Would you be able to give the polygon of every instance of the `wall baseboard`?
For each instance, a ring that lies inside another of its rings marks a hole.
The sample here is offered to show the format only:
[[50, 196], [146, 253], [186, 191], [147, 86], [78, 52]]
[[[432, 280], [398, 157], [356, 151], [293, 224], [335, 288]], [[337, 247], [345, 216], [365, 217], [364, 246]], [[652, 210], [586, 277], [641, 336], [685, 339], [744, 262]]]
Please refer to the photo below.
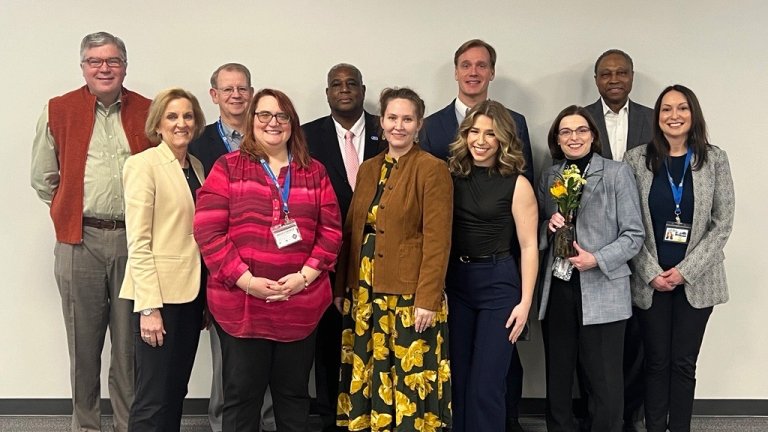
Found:
[[[768, 416], [768, 400], [760, 399], [697, 399], [694, 403], [694, 415], [699, 416]], [[9, 416], [70, 415], [72, 410], [71, 399], [0, 399], [0, 415]], [[522, 416], [540, 416], [544, 414], [545, 398], [525, 398], [521, 401], [520, 412]], [[208, 399], [204, 398], [185, 399], [184, 410], [184, 415], [207, 415]], [[111, 407], [108, 399], [101, 399], [101, 410], [103, 415], [111, 415]]]
[[[758, 417], [768, 416], [768, 400], [762, 399], [698, 399], [694, 400], [693, 413], [694, 416], [735, 416]], [[545, 408], [545, 398], [523, 398], [520, 404], [519, 411], [522, 416], [543, 416]]]

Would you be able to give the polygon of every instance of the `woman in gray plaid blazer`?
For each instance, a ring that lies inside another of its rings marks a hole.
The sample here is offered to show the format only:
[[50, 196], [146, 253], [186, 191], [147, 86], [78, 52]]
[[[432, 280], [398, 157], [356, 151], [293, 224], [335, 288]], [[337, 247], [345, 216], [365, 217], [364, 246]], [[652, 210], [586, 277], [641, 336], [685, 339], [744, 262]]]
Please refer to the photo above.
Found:
[[[599, 154], [600, 149], [599, 132], [589, 113], [583, 107], [569, 106], [557, 116], [549, 132], [548, 143], [553, 160], [566, 160], [555, 164], [543, 173], [539, 189], [540, 217], [545, 218], [540, 227], [540, 247], [545, 264], [540, 293], [539, 317], [542, 321], [546, 359], [547, 393], [546, 421], [549, 431], [576, 431], [571, 400], [574, 371], [579, 364], [586, 378], [582, 383], [590, 397], [589, 414], [593, 431], [620, 432], [623, 424], [623, 373], [622, 362], [626, 319], [632, 316], [628, 261], [640, 250], [644, 236], [637, 190], [631, 169], [624, 163], [602, 158]], [[564, 280], [553, 275], [554, 259], [550, 242], [554, 230], [563, 225], [564, 219], [549, 192], [555, 178], [566, 166], [576, 165], [587, 177], [575, 218], [577, 256], [566, 259], [573, 267], [570, 279]]]
[[694, 396], [696, 363], [707, 322], [714, 305], [726, 302], [728, 298], [723, 249], [729, 237], [733, 222], [735, 202], [734, 191], [727, 155], [724, 151], [708, 143], [705, 121], [697, 98], [691, 90], [681, 85], [666, 87], [655, 104], [654, 136], [651, 143], [628, 151], [624, 159], [632, 167], [639, 190], [643, 223], [648, 234], [639, 254], [631, 262], [633, 272], [631, 280], [633, 304], [641, 309], [640, 318], [645, 354], [646, 391], [645, 410], [647, 432], [666, 431], [689, 431]]

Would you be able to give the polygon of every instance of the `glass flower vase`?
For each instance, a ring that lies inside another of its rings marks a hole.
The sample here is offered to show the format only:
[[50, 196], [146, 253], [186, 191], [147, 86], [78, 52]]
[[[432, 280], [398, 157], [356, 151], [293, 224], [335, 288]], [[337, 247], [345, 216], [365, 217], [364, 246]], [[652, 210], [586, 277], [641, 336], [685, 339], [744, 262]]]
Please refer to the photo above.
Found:
[[573, 245], [573, 244], [576, 239], [576, 233], [574, 224], [572, 222], [572, 216], [568, 215], [563, 226], [556, 229], [553, 242], [554, 252], [554, 256], [560, 258], [566, 258], [578, 255]]

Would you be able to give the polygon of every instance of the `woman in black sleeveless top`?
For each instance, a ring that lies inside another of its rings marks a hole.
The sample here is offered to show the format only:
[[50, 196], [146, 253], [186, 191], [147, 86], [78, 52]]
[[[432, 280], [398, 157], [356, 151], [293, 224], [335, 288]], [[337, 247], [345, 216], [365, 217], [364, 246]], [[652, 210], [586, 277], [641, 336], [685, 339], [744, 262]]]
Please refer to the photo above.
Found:
[[449, 326], [453, 400], [453, 432], [462, 432], [470, 430], [503, 431], [505, 426], [505, 403], [506, 375], [517, 340], [524, 328], [531, 304], [538, 266], [537, 229], [538, 209], [532, 186], [523, 175], [525, 164], [513, 121], [505, 107], [496, 101], [485, 101], [475, 106], [461, 123], [457, 140], [452, 144], [449, 165], [454, 181], [454, 209], [452, 250], [446, 283], [449, 307]]

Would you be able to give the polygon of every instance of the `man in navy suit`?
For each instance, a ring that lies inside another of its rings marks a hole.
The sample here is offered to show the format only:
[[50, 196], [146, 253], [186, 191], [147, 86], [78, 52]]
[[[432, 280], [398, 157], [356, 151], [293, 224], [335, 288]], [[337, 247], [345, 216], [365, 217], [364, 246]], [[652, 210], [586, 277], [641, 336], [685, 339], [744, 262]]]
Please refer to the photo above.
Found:
[[[488, 99], [488, 87], [495, 76], [496, 50], [489, 44], [477, 38], [466, 42], [457, 49], [454, 56], [455, 78], [458, 84], [458, 96], [445, 108], [427, 117], [420, 144], [421, 148], [442, 159], [447, 159], [449, 155], [449, 146], [455, 139], [459, 124], [464, 118], [467, 112], [478, 103]], [[518, 419], [519, 415], [518, 406], [522, 396], [523, 370], [517, 350], [514, 350], [507, 378], [507, 419], [506, 432], [523, 431]], [[525, 176], [534, 185], [533, 161], [527, 124], [524, 116], [509, 109], [515, 124], [518, 136], [523, 144], [522, 152], [526, 163]]]
[[[477, 38], [466, 42], [459, 47], [454, 55], [455, 79], [458, 84], [458, 96], [449, 105], [426, 118], [420, 145], [423, 149], [440, 158], [447, 159], [449, 155], [449, 146], [455, 139], [459, 124], [464, 118], [468, 110], [478, 103], [488, 99], [488, 90], [490, 83], [495, 78], [496, 50], [489, 44]], [[533, 161], [527, 124], [524, 116], [516, 112], [509, 110], [515, 124], [518, 136], [523, 144], [522, 152], [526, 163], [526, 170], [525, 175], [533, 185]]]
[[[220, 118], [215, 122], [207, 125], [202, 135], [189, 144], [189, 153], [199, 159], [203, 165], [206, 177], [215, 163], [222, 155], [238, 150], [246, 131], [247, 109], [254, 92], [251, 82], [251, 73], [244, 65], [237, 63], [227, 63], [214, 70], [210, 80], [211, 88], [209, 92], [213, 103], [219, 106]], [[214, 326], [209, 326], [212, 356], [212, 385], [208, 411], [209, 421], [213, 432], [220, 432], [222, 428], [223, 403], [222, 358], [220, 340]], [[262, 431], [276, 431], [271, 400], [271, 394], [267, 391], [262, 408]]]
[[[326, 95], [331, 114], [302, 125], [311, 155], [325, 166], [339, 203], [343, 225], [352, 197], [358, 164], [380, 152], [378, 117], [365, 112], [363, 106], [366, 90], [361, 73], [358, 68], [350, 64], [341, 63], [332, 67], [328, 73]], [[328, 307], [318, 326], [315, 361], [315, 375], [317, 394], [317, 409], [322, 421], [323, 432], [342, 430], [335, 426], [341, 347], [341, 316], [334, 307]]]
[[[601, 138], [606, 137], [601, 143], [603, 157], [620, 161], [627, 150], [648, 143], [652, 138], [653, 110], [629, 99], [634, 77], [633, 62], [629, 54], [617, 49], [612, 49], [601, 54], [595, 62], [594, 71], [595, 83], [601, 98], [585, 108], [592, 116], [599, 130]], [[637, 309], [633, 308], [633, 315], [627, 322], [625, 330], [624, 363], [624, 431], [635, 432], [644, 430], [643, 419], [644, 378], [643, 373], [643, 348], [638, 318]]]

